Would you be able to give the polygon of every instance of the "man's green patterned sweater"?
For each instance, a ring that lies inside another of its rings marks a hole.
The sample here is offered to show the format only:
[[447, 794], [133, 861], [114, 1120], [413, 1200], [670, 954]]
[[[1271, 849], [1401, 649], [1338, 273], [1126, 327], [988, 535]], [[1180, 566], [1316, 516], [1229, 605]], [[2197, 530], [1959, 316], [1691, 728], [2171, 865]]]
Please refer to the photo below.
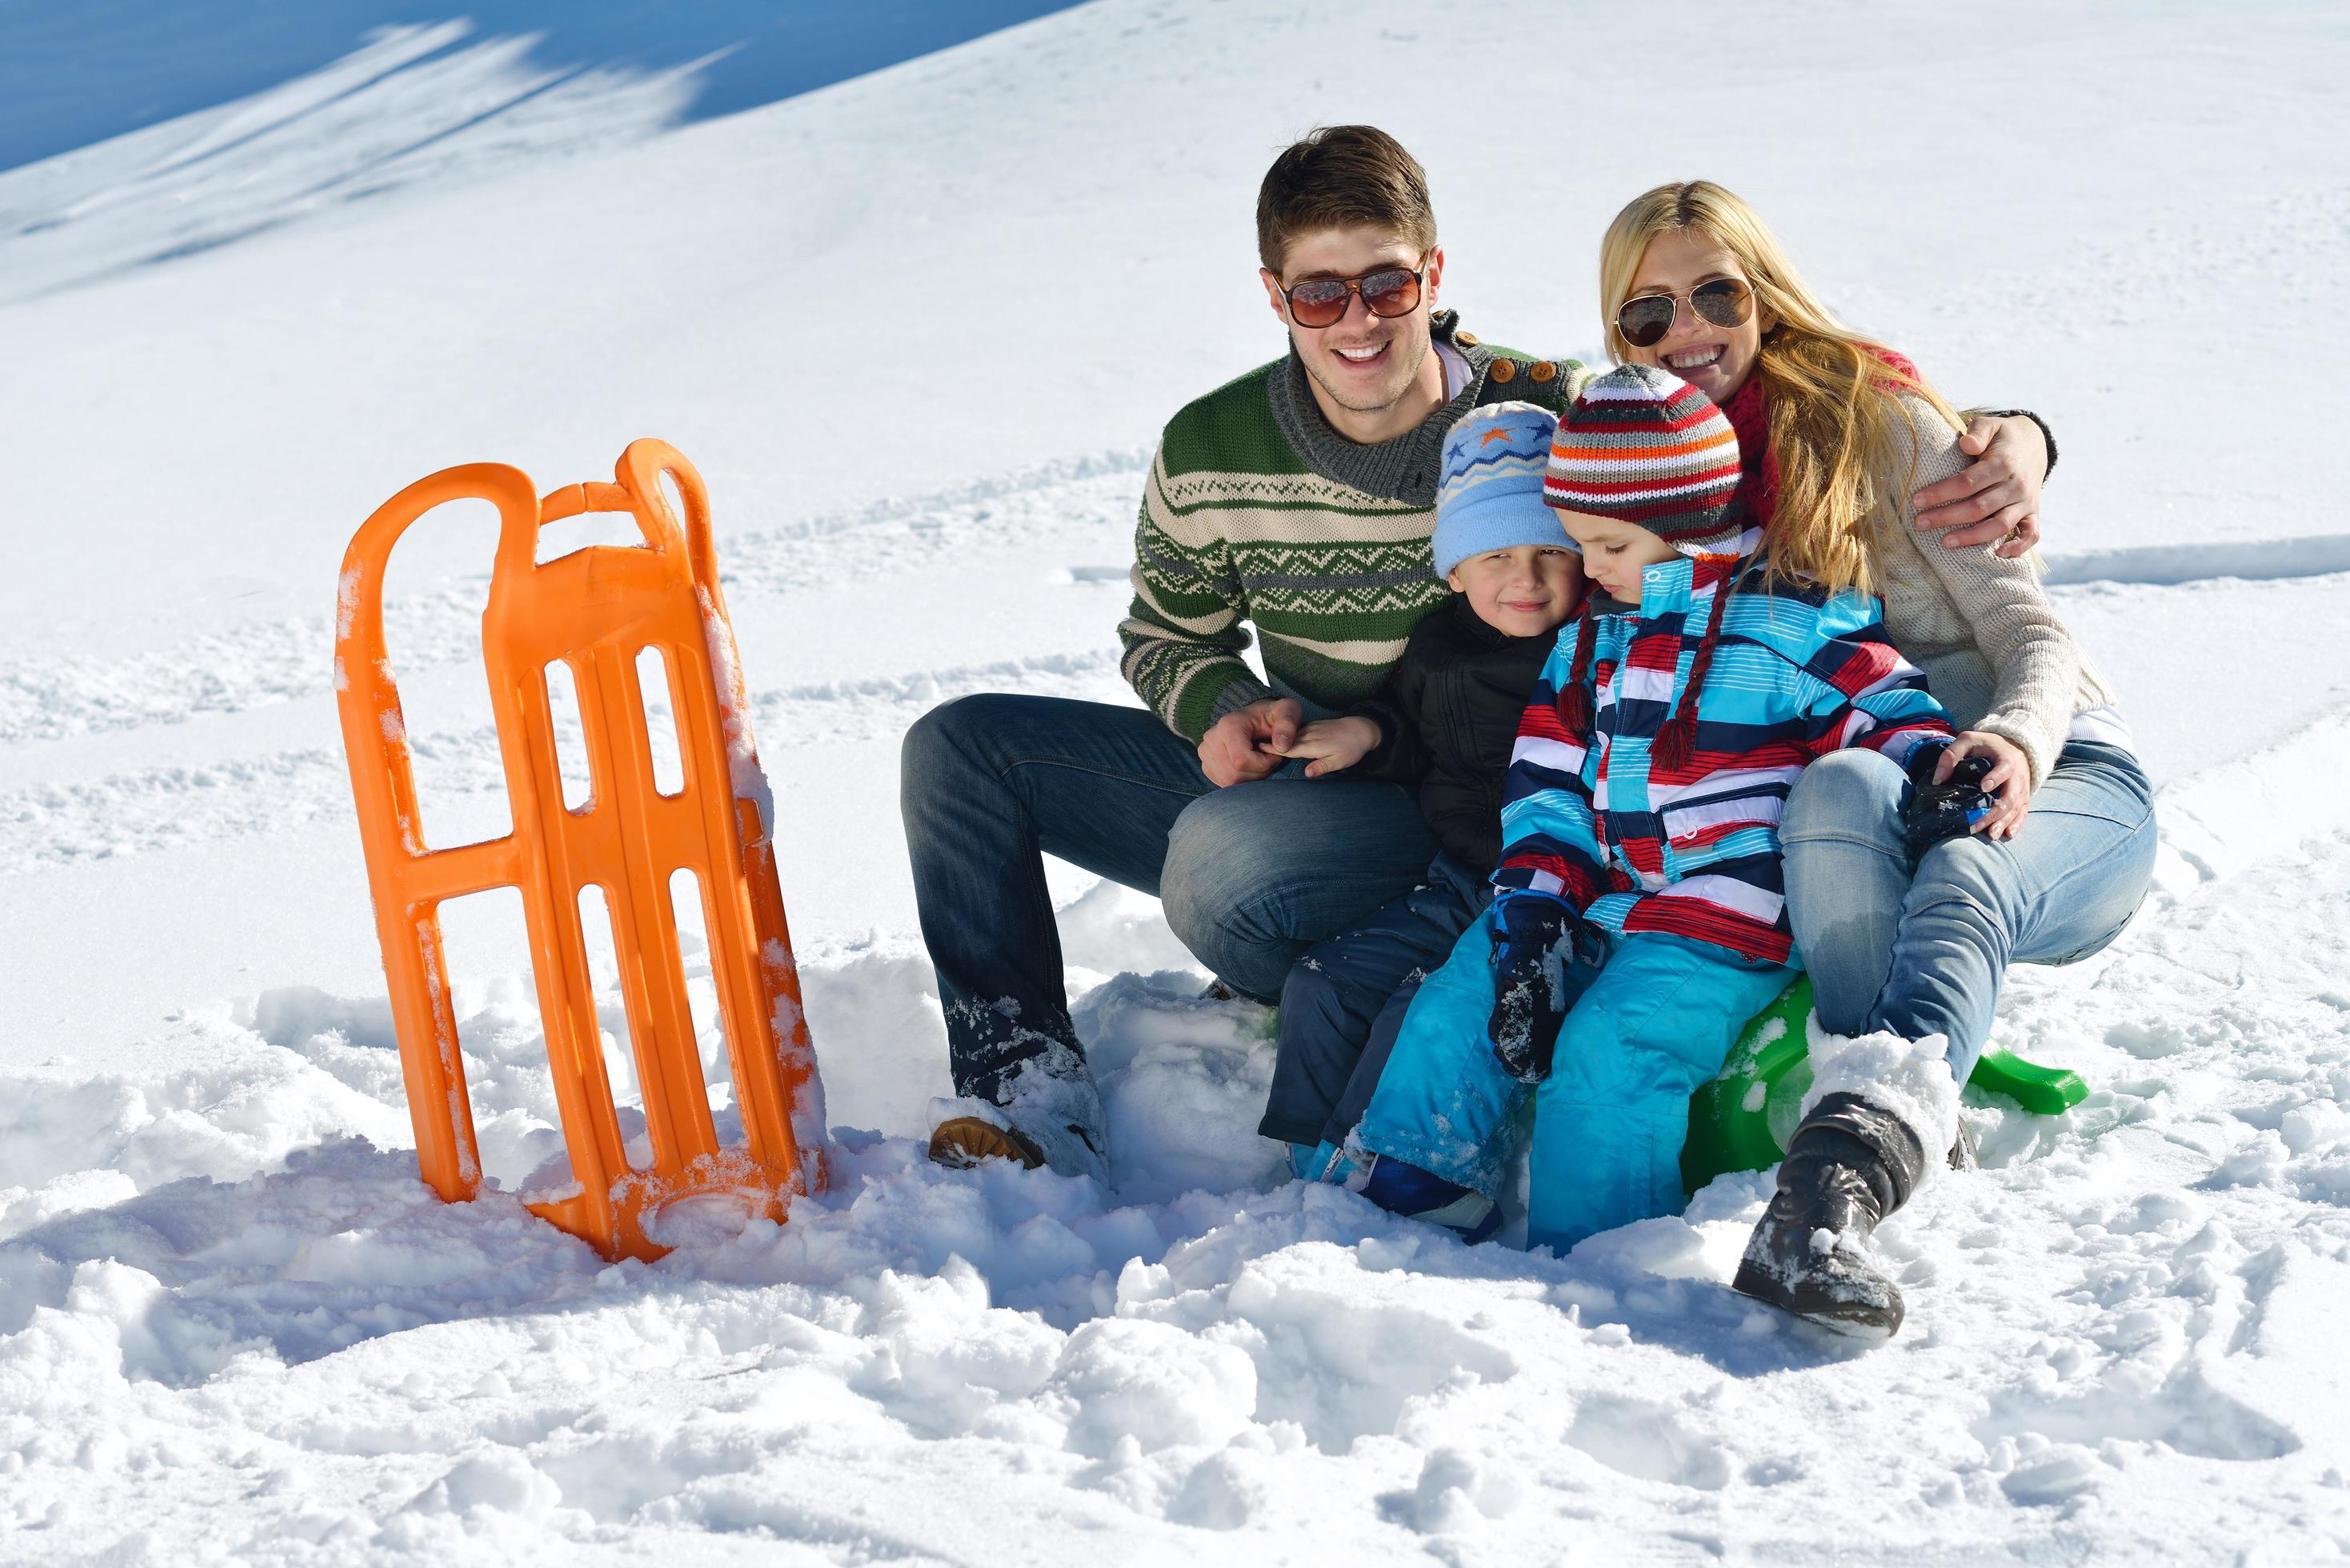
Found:
[[[1450, 592], [1433, 574], [1430, 547], [1441, 436], [1470, 407], [1515, 398], [1562, 410], [1587, 372], [1573, 361], [1533, 361], [1455, 332], [1455, 317], [1440, 312], [1432, 334], [1466, 361], [1469, 376], [1456, 395], [1413, 431], [1386, 442], [1362, 446], [1336, 433], [1319, 410], [1295, 354], [1252, 371], [1183, 408], [1167, 426], [1143, 495], [1131, 580], [1136, 594], [1120, 631], [1124, 673], [1146, 702], [1176, 732], [1196, 742], [1220, 716], [1272, 695], [1295, 696], [1313, 714], [1342, 710], [1370, 695], [1402, 652], [1411, 628]], [[1270, 689], [1239, 657], [1250, 639], [1243, 621], [1254, 622]]]

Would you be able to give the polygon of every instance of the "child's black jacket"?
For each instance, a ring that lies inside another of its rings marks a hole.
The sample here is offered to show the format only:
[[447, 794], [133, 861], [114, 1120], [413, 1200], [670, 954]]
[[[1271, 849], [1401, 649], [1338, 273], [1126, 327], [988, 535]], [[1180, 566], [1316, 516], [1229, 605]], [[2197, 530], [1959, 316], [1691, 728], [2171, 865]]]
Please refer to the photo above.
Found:
[[1418, 785], [1420, 814], [1442, 849], [1481, 877], [1492, 870], [1501, 849], [1500, 812], [1514, 741], [1528, 697], [1557, 636], [1553, 632], [1516, 639], [1492, 628], [1476, 615], [1465, 596], [1457, 594], [1418, 623], [1402, 657], [1373, 699], [1352, 711], [1378, 723], [1383, 742], [1352, 771], [1358, 776]]

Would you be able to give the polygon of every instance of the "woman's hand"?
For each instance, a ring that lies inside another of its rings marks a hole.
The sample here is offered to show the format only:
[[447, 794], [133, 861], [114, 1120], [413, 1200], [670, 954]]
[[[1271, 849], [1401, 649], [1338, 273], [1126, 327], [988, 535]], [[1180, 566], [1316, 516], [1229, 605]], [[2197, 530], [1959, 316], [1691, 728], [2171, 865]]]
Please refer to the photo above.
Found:
[[1935, 771], [1935, 783], [1946, 782], [1959, 763], [1969, 756], [1981, 755], [1991, 758], [1994, 765], [1982, 783], [1984, 792], [1997, 796], [1998, 805], [1973, 826], [1973, 831], [1993, 840], [2012, 839], [2028, 813], [2031, 790], [2031, 771], [2028, 759], [2013, 742], [1997, 734], [1965, 731], [1942, 751]]
[[1309, 778], [1353, 767], [1378, 745], [1382, 736], [1378, 725], [1367, 718], [1348, 716], [1306, 723], [1297, 733], [1294, 741], [1280, 753], [1287, 757], [1311, 759], [1305, 772]]
[[1918, 492], [1912, 498], [1916, 526], [1922, 531], [1947, 530], [1938, 542], [1945, 548], [1970, 548], [1995, 543], [1997, 555], [2010, 558], [2021, 556], [2040, 544], [2039, 502], [2047, 470], [2047, 446], [2039, 426], [2026, 416], [1976, 417], [1960, 441], [1960, 452], [1978, 460], [1958, 474]]

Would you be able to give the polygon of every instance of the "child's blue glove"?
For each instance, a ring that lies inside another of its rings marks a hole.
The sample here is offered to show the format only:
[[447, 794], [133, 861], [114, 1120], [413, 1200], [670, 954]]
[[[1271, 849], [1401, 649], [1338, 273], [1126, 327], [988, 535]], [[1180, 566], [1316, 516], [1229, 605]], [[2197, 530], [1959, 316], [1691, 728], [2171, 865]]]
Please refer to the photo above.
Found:
[[1543, 893], [1518, 891], [1504, 895], [1492, 906], [1491, 929], [1495, 1000], [1488, 1025], [1488, 1039], [1497, 1061], [1514, 1079], [1534, 1084], [1548, 1075], [1559, 1030], [1569, 1010], [1596, 972], [1603, 948], [1596, 932], [1575, 916], [1562, 901]]

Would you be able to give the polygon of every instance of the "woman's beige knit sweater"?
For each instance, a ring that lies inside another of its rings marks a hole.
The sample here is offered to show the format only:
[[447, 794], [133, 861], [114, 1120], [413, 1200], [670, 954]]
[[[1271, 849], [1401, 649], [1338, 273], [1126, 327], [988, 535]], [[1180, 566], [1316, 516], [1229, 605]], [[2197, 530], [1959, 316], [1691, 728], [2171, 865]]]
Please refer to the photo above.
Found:
[[1890, 492], [1901, 497], [1898, 529], [1878, 528], [1872, 539], [1871, 564], [1888, 635], [1899, 650], [1922, 670], [1958, 729], [1998, 733], [2026, 753], [2036, 789], [2062, 749], [2074, 715], [2109, 705], [2112, 696], [2048, 601], [2029, 559], [2002, 559], [1989, 547], [1946, 550], [1934, 535], [1916, 530], [1909, 493], [1958, 472], [1973, 461], [1960, 450], [1959, 435], [1924, 399], [1902, 397], [1919, 442], [1917, 476], [1891, 475]]

